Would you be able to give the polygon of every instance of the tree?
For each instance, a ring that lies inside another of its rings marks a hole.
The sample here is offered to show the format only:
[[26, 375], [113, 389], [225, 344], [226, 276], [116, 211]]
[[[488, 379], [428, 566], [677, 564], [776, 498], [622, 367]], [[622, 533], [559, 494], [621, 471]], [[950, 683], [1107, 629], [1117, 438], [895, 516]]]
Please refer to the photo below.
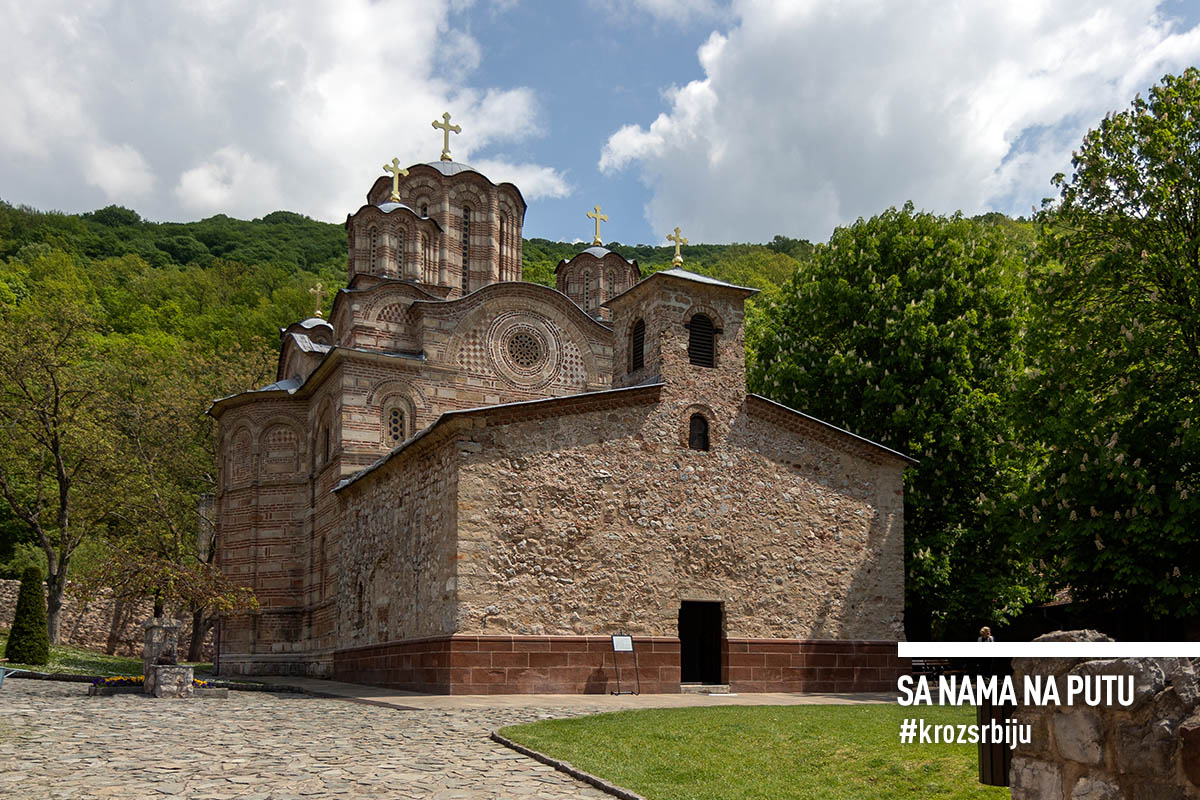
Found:
[[28, 271], [27, 285], [35, 287], [22, 302], [0, 306], [0, 496], [36, 539], [47, 559], [48, 631], [51, 642], [58, 642], [58, 621], [72, 556], [84, 538], [105, 528], [111, 501], [120, 495], [121, 472], [116, 462], [112, 437], [102, 423], [105, 407], [94, 346], [97, 325], [72, 260], [60, 252], [36, 256]]
[[754, 390], [921, 460], [905, 474], [906, 625], [910, 638], [971, 632], [983, 621], [1001, 623], [1032, 598], [1028, 567], [1012, 540], [1013, 530], [994, 506], [1024, 476], [1023, 454], [1011, 447], [1013, 425], [1004, 400], [1022, 366], [1020, 343], [1026, 306], [1022, 254], [996, 226], [916, 212], [910, 204], [839, 230], [800, 267], [778, 301], [766, 308], [748, 346], [754, 351], [749, 380]]
[[1200, 614], [1200, 567], [1195, 536], [1200, 517], [1200, 428], [1197, 407], [1200, 378], [1200, 72], [1192, 67], [1179, 76], [1168, 75], [1125, 112], [1111, 114], [1086, 135], [1072, 161], [1073, 175], [1054, 177], [1061, 196], [1041, 212], [1043, 266], [1038, 281], [1039, 324], [1033, 329], [1034, 358], [1029, 383], [1029, 436], [1045, 445], [1039, 478], [1024, 510], [1032, 529], [1030, 538], [1061, 587], [1070, 587], [1076, 599], [1101, 611], [1132, 612], [1144, 621]]
[[35, 567], [29, 567], [24, 573], [21, 580], [13, 622], [5, 648], [5, 658], [14, 663], [41, 665], [49, 662], [49, 640], [47, 630], [47, 617], [45, 593], [41, 572]]

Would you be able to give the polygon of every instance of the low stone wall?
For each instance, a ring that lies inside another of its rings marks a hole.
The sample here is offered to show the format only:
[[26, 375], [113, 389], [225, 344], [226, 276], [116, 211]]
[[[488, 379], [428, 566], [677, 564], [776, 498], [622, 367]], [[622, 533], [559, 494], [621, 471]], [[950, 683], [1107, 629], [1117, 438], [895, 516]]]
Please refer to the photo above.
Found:
[[[1019, 722], [1032, 725], [1032, 742], [1016, 749], [1010, 775], [1012, 800], [1182, 800], [1200, 797], [1200, 678], [1193, 660], [1181, 658], [1136, 658], [1095, 660], [1053, 658], [1045, 659], [1014, 659], [1014, 682], [1021, 688], [1025, 675], [1053, 675], [1060, 686], [1065, 685], [1067, 675], [1117, 675], [1134, 677], [1134, 703], [1127, 707], [1118, 705], [1043, 707], [1022, 706], [1014, 713]], [[1042, 636], [1036, 641], [1110, 641], [1096, 631], [1075, 631]]]
[[[141, 656], [143, 647], [143, 623], [153, 615], [153, 603], [148, 599], [136, 604], [116, 603], [107, 595], [85, 604], [72, 597], [68, 590], [60, 616], [60, 639], [62, 643], [98, 650], [105, 650], [110, 634], [115, 633], [116, 646], [115, 654], [125, 656]], [[20, 584], [20, 580], [0, 580], [0, 627], [10, 628], [13, 620]], [[186, 657], [191, 638], [191, 614], [175, 613], [184, 623], [180, 638], [181, 657]], [[206, 661], [212, 658], [212, 635], [211, 630], [206, 639], [203, 654]], [[119, 614], [114, 631], [114, 614]]]

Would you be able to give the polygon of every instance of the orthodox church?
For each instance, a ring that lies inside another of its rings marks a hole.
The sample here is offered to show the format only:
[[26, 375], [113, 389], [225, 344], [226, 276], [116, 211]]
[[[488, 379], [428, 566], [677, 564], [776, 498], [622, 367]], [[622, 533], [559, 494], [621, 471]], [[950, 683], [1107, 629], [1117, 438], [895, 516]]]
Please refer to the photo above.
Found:
[[[744, 304], [755, 292], [684, 270], [675, 228], [676, 266], [651, 275], [600, 242], [600, 207], [586, 215], [595, 222], [595, 243], [557, 266], [555, 289], [522, 281], [522, 231], [526, 205], [519, 189], [450, 159], [449, 136], [460, 129], [444, 114], [442, 159], [403, 168], [395, 158], [367, 192], [366, 204], [348, 216], [347, 286], [336, 293], [328, 321], [318, 314], [282, 330], [276, 382], [214, 402], [220, 458], [215, 515], [219, 566], [228, 577], [255, 590], [260, 609], [220, 619], [216, 665], [221, 675], [297, 674], [438, 693], [608, 692], [621, 682], [648, 691], [875, 691], [892, 689], [900, 667], [894, 642], [903, 637], [903, 472], [911, 458], [746, 390]], [[629, 636], [634, 651], [614, 650], [614, 635]]]

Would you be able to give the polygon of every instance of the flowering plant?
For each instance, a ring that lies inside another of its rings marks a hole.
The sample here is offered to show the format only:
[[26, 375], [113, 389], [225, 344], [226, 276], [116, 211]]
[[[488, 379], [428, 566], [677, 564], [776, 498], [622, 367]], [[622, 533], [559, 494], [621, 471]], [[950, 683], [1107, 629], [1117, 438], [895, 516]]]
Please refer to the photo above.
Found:
[[[145, 678], [141, 675], [135, 676], [120, 676], [98, 677], [93, 681], [93, 685], [110, 687], [115, 686], [142, 686], [145, 682]], [[213, 688], [213, 683], [207, 680], [193, 679], [192, 683], [194, 688]]]

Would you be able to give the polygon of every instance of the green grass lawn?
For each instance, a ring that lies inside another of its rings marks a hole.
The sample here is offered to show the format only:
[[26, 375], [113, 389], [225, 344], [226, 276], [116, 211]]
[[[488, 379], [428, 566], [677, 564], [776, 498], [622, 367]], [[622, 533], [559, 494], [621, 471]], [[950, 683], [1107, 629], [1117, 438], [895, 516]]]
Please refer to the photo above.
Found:
[[[39, 672], [75, 674], [104, 676], [121, 675], [142, 675], [143, 666], [140, 658], [110, 656], [103, 653], [67, 645], [51, 645], [50, 650], [50, 662], [45, 665], [28, 665], [4, 662], [3, 667], [13, 669], [24, 669]], [[8, 630], [0, 630], [0, 655], [2, 655], [7, 642]], [[211, 671], [211, 663], [198, 663], [193, 665], [197, 672]]]
[[922, 717], [932, 724], [957, 724], [974, 722], [973, 707], [920, 707], [919, 711], [894, 705], [741, 706], [638, 710], [513, 726], [499, 731], [503, 736], [654, 800], [821, 800], [1009, 798], [1008, 789], [982, 786], [977, 782], [975, 745], [899, 744], [899, 725], [904, 717]]

